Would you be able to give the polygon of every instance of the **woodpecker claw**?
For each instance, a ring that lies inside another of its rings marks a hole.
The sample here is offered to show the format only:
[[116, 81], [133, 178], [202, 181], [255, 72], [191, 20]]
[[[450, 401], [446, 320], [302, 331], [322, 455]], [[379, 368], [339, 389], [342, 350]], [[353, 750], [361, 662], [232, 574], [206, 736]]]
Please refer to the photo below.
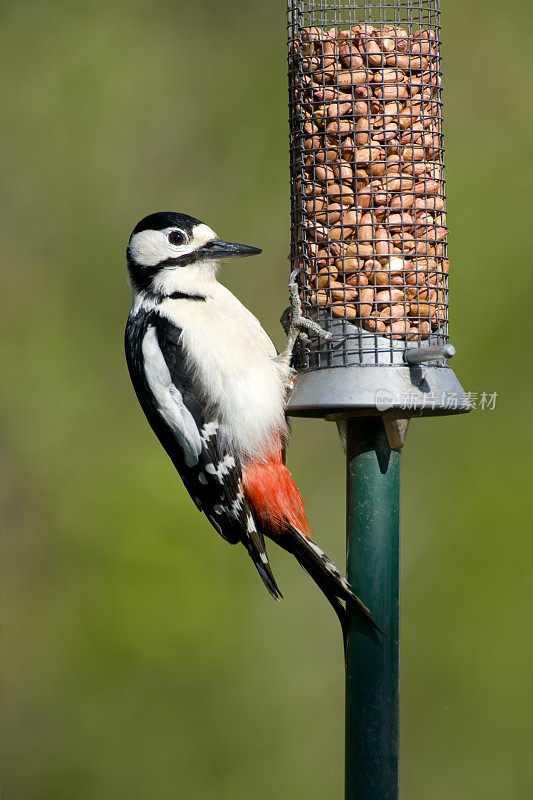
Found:
[[339, 337], [325, 330], [316, 322], [308, 318], [303, 315], [298, 285], [296, 281], [296, 276], [300, 270], [299, 269], [292, 271], [289, 281], [289, 290], [290, 308], [287, 320], [288, 324], [287, 339], [285, 347], [283, 351], [277, 358], [281, 361], [290, 363], [295, 345], [299, 338], [307, 345], [310, 341], [308, 334], [313, 335], [325, 341], [334, 341], [344, 337]]

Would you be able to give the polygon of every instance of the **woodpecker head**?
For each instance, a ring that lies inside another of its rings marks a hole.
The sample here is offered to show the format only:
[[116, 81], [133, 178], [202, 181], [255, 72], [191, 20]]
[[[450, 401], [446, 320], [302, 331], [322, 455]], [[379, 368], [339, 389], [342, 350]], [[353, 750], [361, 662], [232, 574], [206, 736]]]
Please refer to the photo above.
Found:
[[130, 237], [127, 252], [127, 263], [132, 288], [138, 292], [146, 291], [158, 294], [168, 294], [185, 285], [192, 289], [195, 284], [214, 278], [220, 260], [235, 258], [258, 254], [262, 252], [259, 248], [220, 240], [213, 230], [199, 220], [185, 214], [172, 212], [159, 212], [148, 215], [137, 224]]

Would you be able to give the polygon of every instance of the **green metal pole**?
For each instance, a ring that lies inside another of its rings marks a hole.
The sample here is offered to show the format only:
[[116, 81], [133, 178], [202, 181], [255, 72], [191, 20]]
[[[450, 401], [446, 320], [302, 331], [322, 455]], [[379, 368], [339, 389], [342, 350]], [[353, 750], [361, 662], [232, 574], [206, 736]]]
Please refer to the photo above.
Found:
[[356, 592], [371, 611], [374, 618], [387, 636], [379, 635], [354, 615], [349, 619], [346, 656], [346, 747], [345, 800], [397, 800], [399, 789], [398, 758], [399, 752], [399, 601], [400, 531], [399, 516], [400, 494], [400, 451], [390, 449], [383, 421], [379, 416], [347, 419], [347, 577]]

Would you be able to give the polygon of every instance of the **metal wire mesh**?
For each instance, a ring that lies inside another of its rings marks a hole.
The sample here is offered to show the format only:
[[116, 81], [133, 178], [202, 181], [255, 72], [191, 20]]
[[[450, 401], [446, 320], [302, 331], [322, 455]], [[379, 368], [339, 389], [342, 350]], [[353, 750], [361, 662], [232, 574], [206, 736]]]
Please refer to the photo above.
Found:
[[304, 313], [344, 337], [335, 343], [317, 339], [299, 346], [294, 360], [297, 370], [349, 364], [399, 364], [406, 347], [447, 343], [448, 302], [441, 85], [438, 0], [368, 0], [358, 3], [288, 0], [291, 203], [291, 266], [297, 270]]

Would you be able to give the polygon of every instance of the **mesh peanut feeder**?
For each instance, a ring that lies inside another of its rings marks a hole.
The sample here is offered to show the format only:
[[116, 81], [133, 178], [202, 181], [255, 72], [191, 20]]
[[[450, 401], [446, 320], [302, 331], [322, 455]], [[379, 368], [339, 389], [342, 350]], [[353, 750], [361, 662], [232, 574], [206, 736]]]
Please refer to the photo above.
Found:
[[[337, 412], [347, 408], [373, 411], [380, 390], [392, 410], [409, 406], [410, 413], [446, 413], [470, 410], [468, 400], [447, 364], [454, 350], [448, 343], [448, 271], [443, 150], [440, 47], [438, 2], [363, 2], [359, 3], [289, 2], [289, 83], [292, 234], [291, 261], [297, 276], [304, 313], [338, 336], [332, 342], [314, 341], [297, 348], [295, 366], [303, 374], [291, 399], [293, 413]], [[373, 367], [341, 378], [325, 371], [338, 366]], [[407, 365], [426, 361], [430, 366], [421, 385]]]
[[398, 797], [399, 526], [400, 454], [410, 417], [468, 412], [472, 406], [448, 364], [455, 351], [448, 339], [448, 271], [442, 117], [439, 5], [437, 0], [381, 0], [353, 3], [288, 0], [288, 19], [291, 199], [291, 265], [305, 315], [334, 335], [330, 340], [312, 337], [297, 344], [293, 363], [298, 373], [288, 412], [299, 416], [320, 416], [337, 421], [347, 450], [347, 568], [350, 581], [388, 637], [380, 639], [353, 621], [348, 637], [346, 675], [346, 798], [381, 800]]

